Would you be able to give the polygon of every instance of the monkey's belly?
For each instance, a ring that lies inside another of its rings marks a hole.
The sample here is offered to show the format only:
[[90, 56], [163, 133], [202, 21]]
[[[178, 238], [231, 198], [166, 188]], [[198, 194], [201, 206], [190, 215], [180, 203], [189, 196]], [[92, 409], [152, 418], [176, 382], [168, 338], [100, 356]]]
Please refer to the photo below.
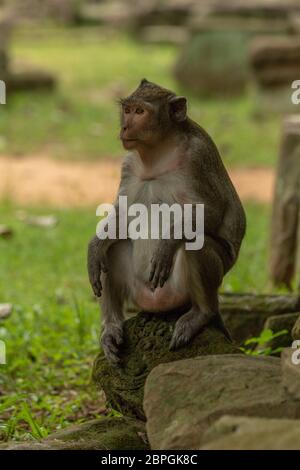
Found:
[[167, 280], [162, 288], [158, 286], [153, 292], [148, 280], [149, 276], [149, 270], [144, 271], [145, 276], [140, 276], [137, 272], [134, 279], [133, 300], [139, 309], [152, 312], [164, 312], [178, 308], [188, 303], [189, 299], [189, 294], [187, 284], [186, 268], [184, 256], [184, 251], [180, 250], [176, 255], [173, 267], [171, 271], [169, 279]]
[[171, 283], [167, 282], [162, 288], [157, 287], [154, 292], [150, 290], [150, 286], [143, 284], [137, 285], [137, 289], [136, 295], [134, 300], [139, 309], [146, 311], [153, 312], [164, 312], [175, 309], [181, 307], [187, 303], [189, 299], [187, 292], [179, 292], [174, 289]]

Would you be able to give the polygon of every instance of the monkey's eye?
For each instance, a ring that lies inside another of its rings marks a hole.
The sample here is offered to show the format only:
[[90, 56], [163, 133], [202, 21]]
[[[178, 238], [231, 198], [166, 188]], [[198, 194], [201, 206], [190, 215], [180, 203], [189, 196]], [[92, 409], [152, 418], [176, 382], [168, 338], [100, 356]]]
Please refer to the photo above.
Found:
[[130, 109], [129, 107], [125, 107], [124, 109], [124, 113], [127, 114], [129, 114], [131, 110]]
[[144, 113], [144, 109], [140, 107], [137, 107], [135, 112], [137, 113], [135, 114], [143, 114]]

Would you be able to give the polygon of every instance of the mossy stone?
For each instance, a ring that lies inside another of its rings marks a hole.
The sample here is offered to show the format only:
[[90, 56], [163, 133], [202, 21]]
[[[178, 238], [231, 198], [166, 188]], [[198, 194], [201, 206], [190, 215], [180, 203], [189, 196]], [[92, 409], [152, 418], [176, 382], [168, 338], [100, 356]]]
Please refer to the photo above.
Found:
[[145, 450], [150, 449], [147, 441], [144, 423], [134, 419], [121, 417], [115, 417], [111, 418], [105, 418], [93, 420], [83, 424], [75, 425], [54, 433], [41, 441], [37, 442], [25, 442], [19, 443], [13, 442], [7, 443], [1, 448], [8, 450]]
[[170, 351], [169, 346], [176, 321], [181, 314], [175, 313], [165, 315], [141, 312], [135, 317], [131, 318], [124, 323], [124, 342], [120, 350], [121, 366], [114, 366], [109, 363], [101, 350], [95, 361], [93, 372], [93, 380], [105, 392], [107, 401], [110, 406], [127, 416], [132, 416], [144, 420], [143, 401], [144, 386], [146, 378], [152, 369], [161, 363], [165, 363], [198, 356], [222, 354], [232, 354], [240, 352], [237, 348], [224, 337], [223, 333], [212, 326], [206, 328], [192, 340], [190, 344], [176, 351]]

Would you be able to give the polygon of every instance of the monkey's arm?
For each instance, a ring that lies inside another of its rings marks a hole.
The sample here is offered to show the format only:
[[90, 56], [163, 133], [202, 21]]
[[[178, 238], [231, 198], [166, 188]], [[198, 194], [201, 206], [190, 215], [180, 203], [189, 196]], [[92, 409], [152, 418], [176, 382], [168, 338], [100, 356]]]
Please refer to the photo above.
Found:
[[[101, 296], [102, 286], [100, 278], [102, 272], [106, 273], [108, 271], [107, 254], [108, 251], [111, 246], [118, 241], [118, 237], [114, 238], [115, 239], [109, 238], [101, 239], [96, 234], [89, 243], [88, 247], [87, 262], [88, 273], [90, 282], [95, 295], [99, 298]], [[116, 227], [118, 227], [119, 215], [118, 205], [115, 205]]]
[[197, 139], [197, 149], [193, 155], [191, 163], [191, 169], [194, 176], [193, 186], [195, 187], [196, 194], [199, 194], [205, 208], [205, 217], [204, 230], [205, 238], [209, 237], [215, 240], [221, 248], [225, 262], [225, 271], [231, 268], [237, 258], [241, 243], [245, 233], [246, 223], [245, 214], [240, 200], [220, 156], [217, 148], [212, 140], [202, 128], [200, 138]]
[[96, 235], [89, 243], [88, 247], [87, 262], [88, 273], [90, 282], [95, 296], [99, 297], [101, 296], [102, 286], [100, 278], [102, 272], [107, 272], [106, 259], [106, 251], [101, 249], [101, 241]]
[[[100, 277], [102, 272], [108, 272], [108, 266], [106, 260], [106, 255], [109, 249], [114, 243], [118, 242], [118, 230], [115, 237], [117, 238], [111, 239], [112, 238], [101, 239], [96, 236], [91, 240], [88, 246], [87, 265], [88, 269], [89, 279], [95, 295], [99, 298], [101, 295], [102, 287]], [[120, 182], [116, 199], [114, 206], [114, 212], [116, 219], [116, 227], [119, 228], [119, 196], [126, 195], [126, 185], [130, 175], [129, 166], [125, 158], [122, 166]]]

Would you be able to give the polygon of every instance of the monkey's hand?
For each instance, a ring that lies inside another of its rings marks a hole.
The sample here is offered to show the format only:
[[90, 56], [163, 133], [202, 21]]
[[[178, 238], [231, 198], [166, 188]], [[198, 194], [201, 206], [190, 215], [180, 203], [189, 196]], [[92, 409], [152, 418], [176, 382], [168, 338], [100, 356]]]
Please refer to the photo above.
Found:
[[107, 272], [106, 251], [102, 242], [98, 237], [94, 237], [90, 242], [88, 248], [88, 269], [89, 279], [95, 296], [100, 297], [102, 290], [102, 286], [100, 278], [101, 276], [101, 272]]
[[151, 269], [149, 279], [151, 286], [152, 290], [155, 290], [158, 286], [163, 287], [163, 286], [169, 277], [173, 264], [174, 255], [178, 247], [178, 240], [164, 240], [163, 238], [160, 242], [151, 260]]

